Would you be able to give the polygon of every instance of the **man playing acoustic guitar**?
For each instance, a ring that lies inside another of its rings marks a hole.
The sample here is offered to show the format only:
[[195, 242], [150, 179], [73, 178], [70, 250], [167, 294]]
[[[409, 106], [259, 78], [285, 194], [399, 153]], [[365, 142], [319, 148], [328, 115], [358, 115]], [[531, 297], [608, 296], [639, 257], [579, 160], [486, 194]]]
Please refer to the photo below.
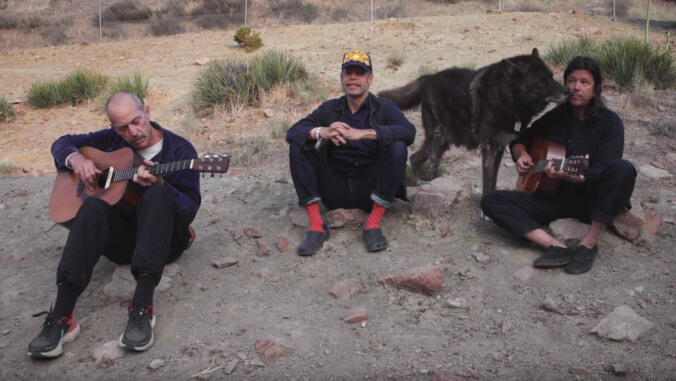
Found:
[[117, 205], [113, 206], [98, 197], [84, 197], [75, 217], [69, 224], [70, 230], [57, 271], [56, 278], [58, 289], [54, 308], [48, 312], [45, 322], [38, 336], [28, 345], [28, 354], [33, 357], [46, 358], [59, 356], [63, 351], [62, 345], [75, 339], [81, 328], [72, 316], [77, 299], [89, 284], [94, 266], [102, 254], [116, 264], [131, 264], [131, 270], [136, 280], [136, 288], [128, 308], [128, 325], [119, 340], [121, 347], [142, 352], [153, 344], [153, 329], [155, 322], [153, 299], [154, 290], [161, 278], [165, 265], [177, 259], [195, 238], [188, 226], [195, 217], [201, 202], [199, 176], [197, 172], [182, 171], [160, 177], [152, 174], [153, 161], [162, 162], [192, 159], [197, 157], [196, 151], [190, 142], [151, 121], [149, 108], [136, 94], [125, 92], [113, 94], [105, 107], [112, 127], [86, 134], [66, 135], [56, 139], [51, 150], [59, 172], [72, 171], [84, 188], [91, 190], [97, 187], [96, 180], [101, 171], [96, 162], [82, 154], [79, 149], [88, 146], [107, 153], [130, 147], [140, 159], [136, 171], [128, 185], [128, 193], [135, 189], [138, 197], [134, 208], [121, 209]]
[[[550, 196], [543, 196], [525, 191], [512, 191], [498, 190], [484, 195], [481, 201], [482, 211], [501, 227], [517, 237], [536, 243], [546, 249], [545, 254], [534, 262], [535, 268], [549, 268], [566, 265], [565, 272], [572, 274], [580, 274], [590, 270], [598, 254], [597, 240], [606, 227], [612, 224], [616, 215], [629, 207], [637, 172], [631, 163], [623, 159], [624, 137], [623, 123], [617, 114], [605, 107], [601, 94], [602, 88], [601, 70], [597, 61], [589, 57], [575, 57], [568, 64], [563, 77], [569, 92], [567, 101], [547, 113], [509, 145], [519, 175], [525, 176], [530, 174], [534, 167], [534, 159], [531, 155], [536, 141], [547, 141], [565, 147], [565, 157], [588, 157], [588, 168], [584, 174], [573, 175], [549, 162], [544, 169], [544, 177], [557, 180], [559, 184]], [[573, 251], [546, 232], [541, 226], [561, 218], [575, 218], [592, 225]]]

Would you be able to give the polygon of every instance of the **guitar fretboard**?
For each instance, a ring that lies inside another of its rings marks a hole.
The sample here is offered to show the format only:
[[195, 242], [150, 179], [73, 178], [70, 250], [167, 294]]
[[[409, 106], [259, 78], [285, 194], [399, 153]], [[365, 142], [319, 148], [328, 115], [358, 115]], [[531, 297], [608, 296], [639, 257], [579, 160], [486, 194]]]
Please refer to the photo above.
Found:
[[[192, 169], [193, 162], [194, 160], [190, 159], [186, 160], [172, 162], [168, 163], [157, 164], [149, 168], [150, 173], [154, 175], [161, 175], [182, 170]], [[113, 177], [113, 182], [131, 180], [137, 172], [138, 168], [128, 168], [130, 169], [116, 170]]]

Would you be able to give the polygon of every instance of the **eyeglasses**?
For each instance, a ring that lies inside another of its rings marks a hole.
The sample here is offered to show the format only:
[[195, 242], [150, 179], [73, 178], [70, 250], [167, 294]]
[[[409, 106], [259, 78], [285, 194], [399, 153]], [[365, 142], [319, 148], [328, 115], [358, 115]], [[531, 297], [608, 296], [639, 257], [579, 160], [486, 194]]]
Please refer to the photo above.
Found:
[[352, 51], [354, 52], [347, 53], [344, 55], [343, 60], [343, 65], [349, 62], [357, 62], [361, 63], [370, 68], [371, 66], [370, 56], [367, 54], [362, 52], [356, 51]]

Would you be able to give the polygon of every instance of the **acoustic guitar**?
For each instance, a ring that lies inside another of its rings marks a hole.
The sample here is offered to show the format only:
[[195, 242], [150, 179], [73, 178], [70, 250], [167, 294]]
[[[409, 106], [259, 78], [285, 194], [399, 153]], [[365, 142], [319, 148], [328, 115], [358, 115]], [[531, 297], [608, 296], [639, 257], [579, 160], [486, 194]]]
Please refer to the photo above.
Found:
[[[58, 173], [56, 178], [49, 205], [49, 216], [55, 223], [67, 223], [73, 219], [86, 197], [96, 197], [127, 212], [132, 212], [140, 196], [135, 186], [131, 181], [139, 166], [135, 166], [135, 155], [131, 148], [126, 147], [113, 152], [107, 153], [91, 147], [80, 147], [79, 152], [92, 161], [101, 172], [96, 179], [96, 184], [93, 190], [89, 189], [84, 184], [72, 171]], [[220, 156], [216, 155], [193, 159], [156, 164], [148, 169], [154, 175], [161, 175], [183, 170], [189, 170], [207, 173], [226, 173], [229, 166], [230, 157], [226, 155]]]
[[[534, 165], [531, 168], [528, 174], [519, 176], [516, 184], [516, 190], [524, 190], [536, 194], [544, 196], [552, 196], [558, 185], [558, 179], [552, 179], [545, 174], [545, 169], [550, 162], [554, 162], [554, 167], [558, 170], [562, 170], [572, 175], [579, 176], [584, 174], [588, 167], [588, 155], [565, 158], [565, 146], [539, 138], [535, 138], [530, 154], [534, 161]], [[563, 159], [554, 159], [554, 157], [559, 157]]]

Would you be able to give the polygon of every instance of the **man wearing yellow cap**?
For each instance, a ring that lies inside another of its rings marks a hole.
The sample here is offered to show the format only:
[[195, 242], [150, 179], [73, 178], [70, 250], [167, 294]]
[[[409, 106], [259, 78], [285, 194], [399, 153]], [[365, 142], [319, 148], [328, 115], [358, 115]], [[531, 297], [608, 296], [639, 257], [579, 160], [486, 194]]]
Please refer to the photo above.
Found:
[[290, 145], [290, 170], [300, 205], [305, 208], [308, 214], [310, 225], [306, 238], [298, 248], [298, 254], [306, 256], [315, 254], [330, 235], [328, 227], [323, 223], [319, 209], [320, 200], [329, 210], [341, 208], [359, 208], [370, 214], [367, 220], [364, 233], [367, 250], [373, 252], [387, 248], [388, 242], [380, 227], [381, 220], [385, 210], [393, 204], [395, 197], [406, 200], [406, 165], [408, 154], [407, 147], [414, 142], [415, 128], [394, 103], [370, 93], [369, 89], [373, 81], [372, 60], [368, 54], [355, 51], [344, 55], [341, 67], [341, 86], [345, 94], [339, 98], [326, 101], [310, 114], [293, 125], [287, 133], [287, 141]]

